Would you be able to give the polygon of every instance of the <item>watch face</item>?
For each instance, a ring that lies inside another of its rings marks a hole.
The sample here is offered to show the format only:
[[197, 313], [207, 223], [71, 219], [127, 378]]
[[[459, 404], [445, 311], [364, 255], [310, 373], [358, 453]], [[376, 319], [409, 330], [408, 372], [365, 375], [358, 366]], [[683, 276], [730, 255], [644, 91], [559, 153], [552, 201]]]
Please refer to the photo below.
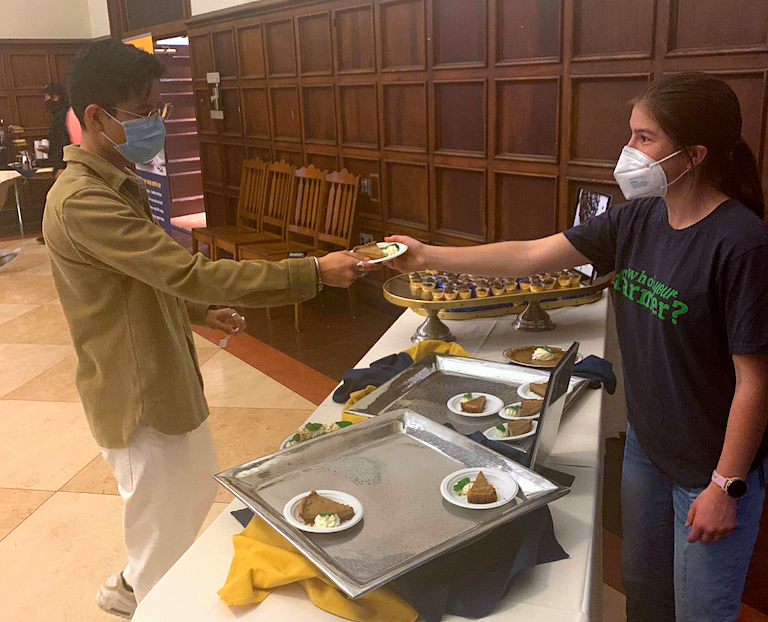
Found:
[[746, 482], [740, 479], [735, 479], [729, 483], [727, 491], [730, 496], [734, 498], [739, 498], [743, 496], [747, 491], [747, 486]]

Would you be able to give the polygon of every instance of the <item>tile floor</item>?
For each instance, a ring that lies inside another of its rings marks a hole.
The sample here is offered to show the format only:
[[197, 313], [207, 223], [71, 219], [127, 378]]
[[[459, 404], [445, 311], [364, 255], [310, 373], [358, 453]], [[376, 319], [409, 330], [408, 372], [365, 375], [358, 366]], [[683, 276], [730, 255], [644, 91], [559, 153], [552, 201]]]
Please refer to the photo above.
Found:
[[[123, 566], [125, 561], [121, 538], [121, 503], [114, 480], [90, 435], [74, 385], [74, 353], [52, 280], [46, 250], [32, 239], [23, 241], [21, 256], [0, 270], [0, 495], [0, 620], [35, 622], [96, 622], [116, 619], [100, 611], [94, 603], [95, 592], [106, 577]], [[274, 450], [281, 440], [309, 416], [316, 404], [335, 386], [332, 380], [245, 334], [233, 339], [225, 351], [197, 333], [196, 342], [211, 411], [210, 423], [222, 469]], [[606, 582], [603, 587], [603, 621], [624, 621], [624, 597], [617, 589], [617, 549], [620, 537], [606, 537]], [[222, 488], [206, 522], [212, 521], [232, 498]], [[298, 379], [284, 372], [289, 364], [302, 376]], [[217, 336], [200, 330], [214, 340]]]

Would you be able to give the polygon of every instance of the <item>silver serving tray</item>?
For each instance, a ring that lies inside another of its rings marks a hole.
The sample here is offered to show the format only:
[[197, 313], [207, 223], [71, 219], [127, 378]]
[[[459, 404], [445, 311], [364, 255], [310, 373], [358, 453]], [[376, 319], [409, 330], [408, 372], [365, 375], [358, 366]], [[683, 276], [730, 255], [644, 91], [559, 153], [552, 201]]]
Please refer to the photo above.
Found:
[[[430, 419], [409, 411], [399, 411], [380, 416], [219, 473], [215, 478], [282, 535], [321, 570], [331, 581], [350, 597], [355, 598], [383, 585], [434, 558], [467, 543], [498, 526], [567, 494], [568, 490], [507, 458]], [[299, 531], [286, 522], [282, 514], [284, 506], [293, 496], [316, 489], [340, 490], [356, 497], [364, 507], [364, 520], [348, 530], [332, 534], [315, 534]], [[517, 480], [521, 489], [514, 501], [495, 509], [462, 509], [444, 500], [439, 489], [442, 480], [453, 471], [470, 467], [492, 468], [507, 472]]]
[[[466, 417], [454, 413], [447, 408], [447, 401], [456, 394], [471, 392], [483, 392], [497, 396], [507, 405], [521, 400], [516, 391], [521, 385], [530, 382], [543, 382], [549, 379], [550, 372], [479, 359], [443, 354], [429, 354], [353, 405], [348, 411], [353, 414], [370, 417], [401, 409], [409, 409], [442, 424], [449, 423], [458, 431], [464, 434], [486, 430], [495, 425], [507, 421], [496, 415], [485, 417]], [[573, 402], [588, 386], [588, 380], [572, 376], [564, 408], [565, 412]], [[530, 453], [536, 437], [529, 437], [518, 441], [505, 441], [525, 453]]]

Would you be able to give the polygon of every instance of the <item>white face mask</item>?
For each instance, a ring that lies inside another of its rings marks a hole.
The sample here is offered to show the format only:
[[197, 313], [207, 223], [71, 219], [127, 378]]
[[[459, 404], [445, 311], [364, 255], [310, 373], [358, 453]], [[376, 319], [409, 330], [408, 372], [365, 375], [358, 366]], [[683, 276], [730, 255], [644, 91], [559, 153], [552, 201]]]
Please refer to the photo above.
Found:
[[636, 149], [625, 146], [614, 170], [614, 176], [619, 185], [622, 192], [627, 200], [643, 197], [666, 197], [667, 188], [686, 174], [691, 169], [687, 169], [673, 181], [668, 183], [666, 175], [660, 164], [665, 161], [681, 153], [682, 149], [658, 161]]

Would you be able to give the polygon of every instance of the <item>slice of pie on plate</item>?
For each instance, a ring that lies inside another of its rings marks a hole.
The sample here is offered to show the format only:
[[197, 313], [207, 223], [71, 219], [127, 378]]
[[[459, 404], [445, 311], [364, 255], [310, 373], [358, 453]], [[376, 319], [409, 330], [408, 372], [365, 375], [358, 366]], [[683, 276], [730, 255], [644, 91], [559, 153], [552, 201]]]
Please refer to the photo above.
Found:
[[467, 494], [467, 500], [469, 503], [484, 504], [493, 503], [497, 501], [497, 494], [495, 489], [487, 480], [483, 472], [481, 470], [476, 477], [474, 482]]
[[354, 510], [351, 506], [334, 501], [320, 495], [315, 491], [313, 491], [299, 502], [298, 513], [301, 520], [309, 525], [313, 525], [318, 514], [336, 513], [341, 522], [349, 520], [354, 516]]

